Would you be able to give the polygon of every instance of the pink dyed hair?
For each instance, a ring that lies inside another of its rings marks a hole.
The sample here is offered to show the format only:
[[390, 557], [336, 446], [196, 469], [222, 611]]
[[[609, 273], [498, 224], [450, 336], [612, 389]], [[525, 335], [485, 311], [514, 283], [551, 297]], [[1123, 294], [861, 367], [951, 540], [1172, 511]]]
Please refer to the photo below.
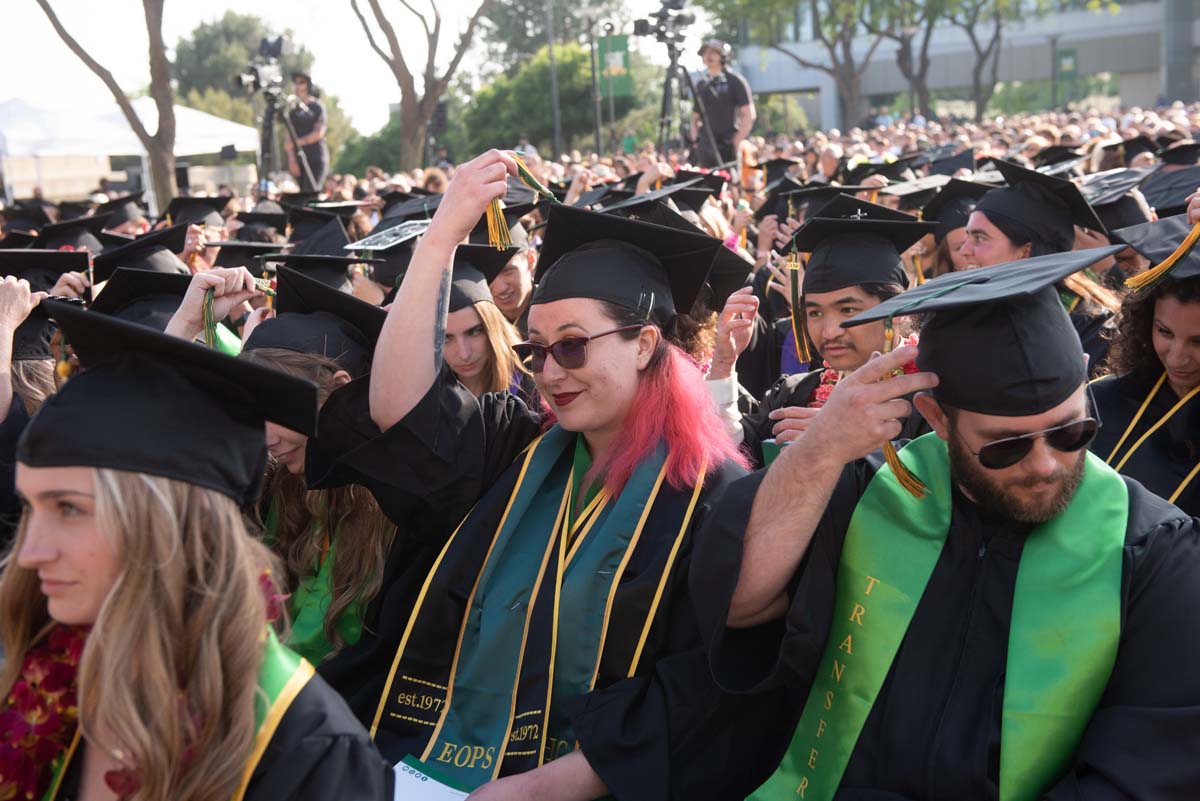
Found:
[[[642, 375], [631, 408], [618, 438], [605, 457], [593, 464], [588, 477], [604, 476], [604, 485], [614, 498], [620, 493], [639, 464], [652, 453], [660, 441], [665, 441], [668, 450], [665, 481], [679, 491], [704, 480], [699, 471], [707, 459], [708, 472], [729, 461], [748, 469], [749, 461], [725, 430], [724, 424], [715, 409], [699, 366], [681, 349], [663, 337]], [[552, 413], [547, 420], [547, 428], [555, 422]]]

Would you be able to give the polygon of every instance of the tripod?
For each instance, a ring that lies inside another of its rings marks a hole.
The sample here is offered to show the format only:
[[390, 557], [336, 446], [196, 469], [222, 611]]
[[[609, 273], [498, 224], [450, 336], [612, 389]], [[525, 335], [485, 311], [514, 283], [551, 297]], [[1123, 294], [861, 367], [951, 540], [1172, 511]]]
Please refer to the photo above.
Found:
[[[659, 153], [665, 153], [670, 137], [673, 115], [674, 93], [678, 84], [677, 90], [681, 100], [690, 97], [698, 100], [695, 86], [690, 74], [679, 63], [679, 41], [677, 36], [670, 35], [662, 41], [667, 45], [669, 58], [664, 85], [658, 136]], [[695, 107], [701, 118], [702, 135], [706, 137], [707, 143], [714, 154], [720, 154], [703, 102], [696, 102]], [[690, 120], [686, 119], [686, 113], [680, 108], [679, 133], [679, 141], [693, 148], [697, 145], [685, 132], [688, 128]]]
[[307, 185], [315, 191], [320, 191], [320, 187], [316, 187], [314, 177], [303, 149], [298, 143], [298, 136], [291, 120], [286, 113], [280, 114], [280, 93], [278, 89], [267, 89], [264, 93], [266, 104], [263, 116], [260, 140], [259, 175], [259, 191], [265, 197], [271, 168], [278, 169], [277, 157], [275, 149], [274, 123], [277, 116], [281, 118], [299, 164], [301, 168], [303, 177], [307, 178]]

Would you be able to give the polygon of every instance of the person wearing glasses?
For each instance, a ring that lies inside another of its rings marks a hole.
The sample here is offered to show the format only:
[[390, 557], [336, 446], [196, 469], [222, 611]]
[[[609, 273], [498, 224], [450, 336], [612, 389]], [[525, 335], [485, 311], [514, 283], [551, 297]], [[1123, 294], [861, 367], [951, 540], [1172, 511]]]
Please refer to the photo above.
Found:
[[[1200, 677], [1181, 656], [1200, 649], [1199, 526], [1190, 516], [1115, 471], [1086, 449], [1100, 426], [1088, 397], [1084, 351], [1053, 284], [1117, 251], [1109, 247], [1047, 256], [934, 279], [847, 321], [849, 327], [911, 315], [927, 315], [919, 345], [881, 355], [838, 383], [802, 437], [783, 451], [770, 467], [731, 484], [697, 536], [690, 579], [715, 690], [671, 699], [666, 709], [725, 705], [726, 715], [690, 714], [690, 726], [668, 734], [670, 797], [685, 797], [702, 780], [706, 799], [740, 799], [1189, 798], [1200, 783], [1200, 770], [1190, 750], [1174, 747], [1200, 728]], [[900, 433], [912, 392], [915, 406], [934, 430], [898, 451], [902, 468], [885, 464], [877, 449]], [[686, 685], [660, 669], [662, 693]], [[628, 793], [608, 781], [617, 798], [640, 798], [631, 780]], [[739, 770], [689, 771], [710, 761]], [[913, 357], [920, 372], [896, 375]]]
[[382, 753], [394, 762], [412, 754], [469, 789], [561, 759], [573, 779], [604, 795], [585, 748], [578, 754], [569, 704], [594, 688], [647, 680], [660, 656], [700, 643], [683, 591], [693, 529], [707, 514], [710, 498], [744, 470], [745, 461], [717, 418], [698, 366], [669, 340], [678, 311], [692, 308], [721, 243], [707, 236], [552, 204], [529, 314], [529, 340], [515, 346], [545, 404], [534, 410], [510, 392], [473, 395], [446, 368], [447, 311], [453, 303], [453, 255], [494, 198], [502, 197], [518, 166], [508, 155], [491, 150], [459, 168], [430, 226], [419, 242], [379, 340], [372, 377], [335, 391], [321, 411], [322, 438], [339, 471], [371, 486], [386, 512], [393, 496], [415, 495], [435, 500], [436, 513], [460, 512], [413, 608], [384, 608], [379, 633], [356, 647], [373, 649], [373, 703], [361, 711]]
[[[1123, 302], [1106, 367], [1109, 374], [1091, 385], [1104, 427], [1091, 446], [1094, 453], [1123, 474], [1139, 481], [1147, 488], [1193, 515], [1200, 515], [1200, 487], [1195, 480], [1200, 453], [1196, 397], [1200, 386], [1200, 255], [1193, 251], [1178, 261], [1163, 280], [1144, 291], [1129, 293]], [[1127, 244], [1153, 264], [1159, 264], [1169, 257], [1190, 230], [1184, 215], [1116, 230], [1112, 238]]]

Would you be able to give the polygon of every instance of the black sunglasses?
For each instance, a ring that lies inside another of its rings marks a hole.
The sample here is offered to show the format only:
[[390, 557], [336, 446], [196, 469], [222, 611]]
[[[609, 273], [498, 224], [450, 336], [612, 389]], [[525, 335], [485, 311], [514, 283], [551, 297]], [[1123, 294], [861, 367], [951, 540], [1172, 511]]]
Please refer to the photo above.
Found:
[[524, 364], [534, 373], [540, 373], [544, 368], [547, 354], [552, 355], [556, 363], [564, 369], [570, 370], [582, 368], [587, 362], [587, 344], [591, 341], [611, 334], [643, 329], [643, 323], [614, 329], [590, 336], [569, 336], [547, 345], [527, 341], [513, 345], [513, 349]]
[[1015, 465], [1028, 456], [1037, 440], [1044, 438], [1049, 446], [1061, 452], [1076, 452], [1087, 446], [1094, 438], [1100, 426], [1096, 419], [1089, 417], [1059, 426], [1019, 436], [992, 441], [982, 446], [978, 452], [972, 452], [983, 467], [996, 470], [1002, 469]]

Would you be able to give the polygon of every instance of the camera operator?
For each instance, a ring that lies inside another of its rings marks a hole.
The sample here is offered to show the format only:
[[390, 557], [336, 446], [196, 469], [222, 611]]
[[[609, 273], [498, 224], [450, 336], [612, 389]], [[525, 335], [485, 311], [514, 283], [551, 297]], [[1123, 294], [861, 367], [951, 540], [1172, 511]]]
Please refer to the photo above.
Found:
[[323, 186], [329, 160], [328, 149], [325, 141], [327, 122], [325, 107], [313, 93], [311, 77], [304, 73], [296, 72], [291, 75], [296, 102], [290, 104], [287, 114], [295, 130], [297, 141], [306, 157], [312, 177], [311, 185], [302, 167], [289, 136], [285, 142], [289, 165], [289, 171], [298, 181], [302, 192], [319, 192]]
[[702, 105], [718, 149], [714, 154], [709, 138], [704, 131], [702, 119], [698, 109], [692, 114], [691, 137], [696, 149], [694, 160], [701, 166], [710, 168], [735, 160], [738, 147], [752, 129], [756, 116], [752, 95], [746, 79], [741, 75], [728, 69], [729, 45], [718, 39], [711, 39], [704, 42], [699, 51], [708, 71], [696, 85], [697, 102]]

